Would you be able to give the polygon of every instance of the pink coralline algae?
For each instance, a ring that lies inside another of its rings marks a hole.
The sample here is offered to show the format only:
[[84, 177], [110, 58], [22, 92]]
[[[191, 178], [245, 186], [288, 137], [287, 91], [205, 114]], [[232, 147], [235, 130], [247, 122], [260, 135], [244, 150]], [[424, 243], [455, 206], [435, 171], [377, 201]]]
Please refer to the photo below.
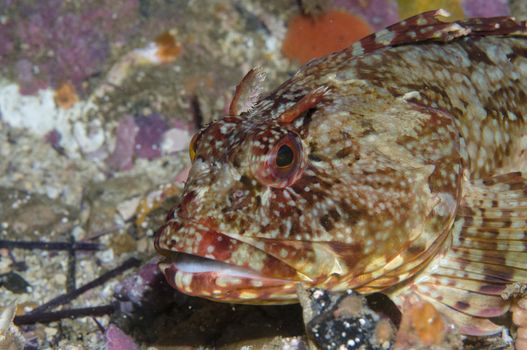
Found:
[[16, 78], [20, 86], [20, 93], [28, 95], [35, 94], [38, 90], [46, 88], [48, 84], [45, 80], [40, 78], [35, 74], [34, 69], [34, 65], [27, 59], [20, 59], [15, 65], [14, 70]]
[[[15, 48], [14, 40], [11, 36], [12, 28], [12, 23], [0, 23], [0, 63], [2, 63], [7, 55], [13, 52]], [[0, 13], [1, 15], [1, 10]]]
[[135, 139], [139, 129], [136, 124], [133, 117], [129, 116], [125, 116], [120, 121], [116, 131], [116, 142], [114, 150], [107, 160], [108, 165], [115, 170], [128, 170], [132, 168], [133, 164], [133, 158], [135, 150]]
[[120, 328], [111, 323], [106, 331], [106, 350], [138, 350], [139, 348], [132, 338], [123, 332]]
[[116, 287], [115, 292], [119, 299], [130, 301], [135, 304], [140, 304], [144, 301], [145, 293], [152, 289], [162, 278], [161, 273], [157, 265], [159, 261], [157, 257], [153, 259], [141, 267], [141, 269], [135, 274], [127, 278]]
[[507, 0], [495, 0], [491, 1], [485, 0], [465, 0], [461, 2], [465, 17], [482, 17], [505, 16], [510, 16], [509, 8]]
[[[169, 136], [169, 125], [161, 115], [157, 114], [153, 114], [148, 116], [135, 116], [137, 117], [128, 116], [124, 117], [120, 120], [116, 130], [116, 146], [107, 160], [107, 164], [115, 170], [127, 170], [131, 169], [135, 158], [141, 158], [151, 160], [158, 158], [162, 155], [161, 143], [164, 137]], [[182, 130], [185, 127], [181, 126]]]
[[138, 7], [137, 0], [123, 1], [122, 9], [109, 5], [94, 6], [90, 7], [89, 2], [74, 10], [66, 6], [62, 0], [22, 1], [13, 2], [4, 0], [0, 5], [0, 16], [5, 17], [0, 26], [0, 63], [4, 64], [12, 62], [15, 69], [13, 76], [19, 83], [21, 93], [32, 94], [48, 86], [55, 88], [66, 82], [70, 82], [81, 93], [86, 92], [83, 82], [101, 72], [110, 53], [110, 47], [116, 32], [132, 35], [132, 28], [121, 28], [123, 22], [115, 19], [126, 15], [128, 26], [134, 23], [134, 15], [138, 17]]
[[40, 76], [47, 76], [50, 84], [55, 86], [65, 81], [70, 81], [80, 90], [81, 84], [86, 78], [99, 72], [108, 54], [108, 43], [103, 33], [98, 32], [90, 15], [80, 15], [68, 14], [60, 15], [55, 7], [49, 11], [39, 11], [30, 15], [25, 23], [21, 24], [18, 29], [20, 39], [29, 47], [27, 54], [28, 58], [52, 56], [42, 64], [34, 62], [39, 68]]
[[157, 158], [161, 155], [161, 142], [163, 134], [167, 129], [167, 124], [163, 118], [158, 114], [154, 114], [149, 116], [139, 116], [135, 118], [135, 122], [139, 129], [135, 139], [135, 153], [138, 158], [144, 158], [150, 160]]

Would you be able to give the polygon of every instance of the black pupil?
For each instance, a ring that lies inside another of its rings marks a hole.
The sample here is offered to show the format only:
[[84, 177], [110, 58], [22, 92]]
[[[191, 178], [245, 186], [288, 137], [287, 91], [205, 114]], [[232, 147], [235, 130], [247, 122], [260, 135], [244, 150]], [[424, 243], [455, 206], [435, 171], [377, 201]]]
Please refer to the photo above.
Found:
[[282, 145], [279, 149], [277, 153], [276, 160], [276, 165], [279, 167], [286, 167], [290, 165], [293, 161], [294, 159], [294, 155], [292, 150], [289, 146], [285, 145]]

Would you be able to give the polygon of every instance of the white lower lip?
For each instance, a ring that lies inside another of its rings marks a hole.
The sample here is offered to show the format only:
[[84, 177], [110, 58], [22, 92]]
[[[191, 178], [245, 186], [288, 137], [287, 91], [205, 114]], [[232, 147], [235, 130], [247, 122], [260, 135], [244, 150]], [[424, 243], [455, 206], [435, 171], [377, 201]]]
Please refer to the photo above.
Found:
[[295, 300], [295, 292], [298, 281], [264, 276], [253, 270], [202, 257], [182, 253], [172, 254], [170, 259], [159, 263], [159, 267], [163, 272], [172, 286], [182, 292], [190, 295], [208, 298], [220, 301], [251, 303], [271, 302], [276, 303], [289, 303]]
[[253, 271], [214, 260], [186, 254], [179, 254], [172, 262], [172, 263], [179, 271], [193, 274], [213, 272], [228, 276], [246, 278], [259, 279], [264, 277]]

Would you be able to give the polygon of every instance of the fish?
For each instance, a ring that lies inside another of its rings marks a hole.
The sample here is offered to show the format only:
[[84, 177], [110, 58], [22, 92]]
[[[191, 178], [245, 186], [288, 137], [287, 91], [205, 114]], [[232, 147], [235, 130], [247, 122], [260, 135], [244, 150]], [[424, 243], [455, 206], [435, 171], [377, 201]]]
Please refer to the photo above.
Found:
[[155, 248], [164, 257], [159, 266], [169, 284], [186, 294], [223, 302], [258, 304], [297, 303], [297, 285], [335, 291], [353, 290], [363, 294], [383, 292], [401, 308], [409, 295], [419, 296], [456, 324], [464, 335], [490, 335], [503, 329], [489, 319], [509, 312], [512, 302], [500, 297], [509, 284], [527, 282], [527, 125], [527, 24], [508, 17], [476, 18], [445, 22], [446, 11], [436, 10], [416, 15], [368, 36], [345, 49], [308, 62], [280, 86], [263, 96], [258, 88], [263, 75], [254, 69], [240, 82], [226, 117], [208, 124], [193, 136], [189, 149], [192, 165], [178, 204], [167, 215], [166, 223], [155, 233]]

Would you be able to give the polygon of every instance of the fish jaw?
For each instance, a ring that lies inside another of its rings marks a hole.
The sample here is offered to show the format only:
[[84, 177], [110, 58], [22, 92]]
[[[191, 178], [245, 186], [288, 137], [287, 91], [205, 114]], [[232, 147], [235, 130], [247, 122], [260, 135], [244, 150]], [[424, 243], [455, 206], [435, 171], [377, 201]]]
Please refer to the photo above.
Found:
[[253, 246], [210, 228], [202, 223], [182, 222], [172, 218], [156, 233], [155, 246], [159, 253], [167, 257], [158, 264], [168, 283], [173, 287], [186, 294], [211, 299], [217, 301], [255, 304], [270, 303], [275, 304], [296, 302], [296, 284], [301, 283], [309, 285], [311, 281], [297, 272], [294, 268]]
[[206, 298], [216, 301], [237, 303], [258, 304], [273, 303], [271, 304], [292, 303], [296, 302], [295, 292], [298, 281], [267, 277], [259, 274], [257, 272], [232, 265], [191, 255], [176, 254], [173, 258], [160, 263], [159, 267], [169, 284], [174, 288], [188, 295]]

